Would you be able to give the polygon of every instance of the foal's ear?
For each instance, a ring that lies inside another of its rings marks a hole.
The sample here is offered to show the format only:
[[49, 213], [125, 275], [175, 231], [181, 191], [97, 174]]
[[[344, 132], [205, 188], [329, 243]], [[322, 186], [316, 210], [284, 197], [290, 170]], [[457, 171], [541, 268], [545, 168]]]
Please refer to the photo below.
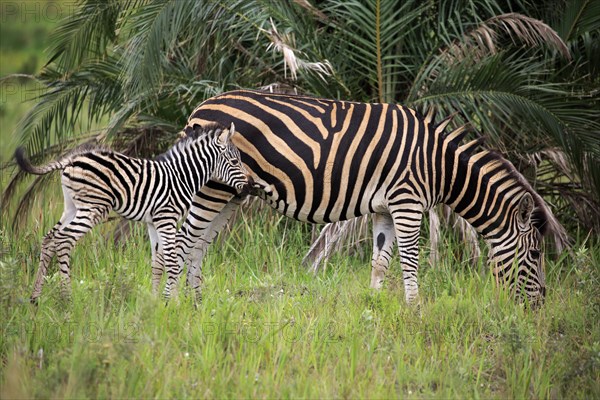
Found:
[[220, 143], [225, 144], [229, 143], [229, 142], [231, 138], [235, 132], [235, 126], [233, 122], [232, 121], [231, 126], [229, 129], [223, 129], [223, 130], [218, 139]]
[[519, 202], [518, 208], [517, 217], [518, 224], [521, 229], [525, 229], [529, 226], [534, 207], [534, 202], [532, 197], [530, 193], [525, 193], [522, 197]]

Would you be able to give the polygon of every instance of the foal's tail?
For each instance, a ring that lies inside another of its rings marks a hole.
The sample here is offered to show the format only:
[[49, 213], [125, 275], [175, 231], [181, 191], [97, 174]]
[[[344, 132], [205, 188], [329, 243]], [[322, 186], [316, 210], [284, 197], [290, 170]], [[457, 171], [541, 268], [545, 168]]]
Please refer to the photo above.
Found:
[[44, 175], [55, 170], [61, 169], [61, 170], [68, 166], [70, 162], [70, 157], [66, 157], [60, 160], [52, 162], [46, 165], [42, 166], [35, 166], [31, 164], [30, 160], [26, 157], [24, 149], [20, 147], [15, 150], [15, 158], [17, 163], [21, 169], [29, 173], [37, 175]]

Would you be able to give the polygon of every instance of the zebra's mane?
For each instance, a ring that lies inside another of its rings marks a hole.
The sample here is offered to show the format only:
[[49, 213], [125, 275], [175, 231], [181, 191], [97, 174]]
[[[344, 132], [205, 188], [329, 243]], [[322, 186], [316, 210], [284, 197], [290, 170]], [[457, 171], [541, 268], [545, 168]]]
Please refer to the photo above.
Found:
[[[524, 176], [517, 170], [513, 164], [500, 153], [496, 151], [485, 149], [474, 154], [470, 154], [474, 149], [480, 146], [483, 141], [482, 137], [462, 145], [459, 144], [468, 131], [464, 125], [446, 134], [442, 134], [442, 139], [451, 143], [459, 149], [464, 162], [472, 162], [473, 167], [479, 172], [488, 168], [501, 169], [505, 172], [504, 178], [510, 179], [519, 187], [532, 196], [534, 203], [534, 207], [531, 218], [533, 226], [544, 236], [551, 234], [559, 251], [568, 245], [568, 236], [564, 228], [555, 217], [545, 201], [533, 188]], [[449, 120], [448, 119], [435, 126], [435, 133], [441, 133], [438, 127], [444, 128]], [[489, 181], [489, 177], [485, 177], [486, 180]]]
[[516, 167], [499, 152], [491, 150], [483, 150], [477, 154], [486, 154], [482, 159], [487, 163], [494, 162], [498, 162], [501, 166], [503, 168], [507, 170], [510, 178], [531, 195], [534, 201], [534, 209], [532, 215], [532, 222], [535, 228], [543, 235], [553, 232], [553, 228], [557, 222], [549, 207], [543, 199], [533, 188], [529, 182], [516, 168]]
[[155, 158], [156, 161], [163, 162], [173, 160], [175, 156], [181, 153], [188, 145], [201, 137], [214, 137], [220, 134], [226, 128], [217, 123], [213, 123], [202, 126], [196, 124], [192, 127], [186, 127], [182, 133], [183, 134], [182, 138], [175, 143], [170, 149]]

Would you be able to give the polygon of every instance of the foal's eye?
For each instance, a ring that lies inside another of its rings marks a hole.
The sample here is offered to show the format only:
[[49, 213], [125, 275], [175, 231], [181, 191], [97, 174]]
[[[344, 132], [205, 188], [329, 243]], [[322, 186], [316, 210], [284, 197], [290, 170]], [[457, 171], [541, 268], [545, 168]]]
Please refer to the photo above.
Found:
[[231, 161], [234, 166], [237, 166], [239, 164], [239, 160], [235, 159], [232, 159]]
[[533, 249], [531, 250], [530, 251], [530, 256], [534, 259], [539, 259], [540, 255], [540, 251], [538, 250]]

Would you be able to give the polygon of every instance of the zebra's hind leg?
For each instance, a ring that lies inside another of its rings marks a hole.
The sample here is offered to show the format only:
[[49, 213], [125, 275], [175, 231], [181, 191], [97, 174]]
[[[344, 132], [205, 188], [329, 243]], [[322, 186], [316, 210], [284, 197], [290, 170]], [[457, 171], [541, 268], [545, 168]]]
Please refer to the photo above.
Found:
[[71, 223], [77, 212], [77, 209], [69, 192], [63, 187], [64, 208], [63, 213], [60, 219], [55, 225], [45, 236], [42, 242], [42, 245], [39, 265], [36, 273], [36, 277], [32, 294], [30, 300], [32, 304], [37, 304], [37, 301], [41, 294], [42, 289], [47, 272], [48, 267], [57, 250], [57, 234], [65, 224]]
[[418, 282], [417, 278], [418, 274], [419, 252], [418, 246], [423, 209], [421, 205], [415, 203], [411, 204], [407, 201], [403, 202], [398, 202], [403, 205], [398, 207], [390, 209], [393, 220], [403, 273], [403, 277], [405, 293], [405, 299], [408, 304], [415, 303], [418, 298]]
[[56, 252], [59, 264], [59, 269], [61, 276], [61, 293], [64, 298], [69, 298], [71, 292], [70, 269], [70, 258], [71, 252], [78, 240], [88, 232], [96, 225], [107, 217], [109, 211], [108, 208], [83, 208], [78, 208], [72, 220], [63, 224], [55, 234], [56, 246]]
[[58, 222], [45, 236], [42, 242], [42, 246], [41, 250], [40, 259], [36, 275], [33, 291], [30, 300], [32, 304], [37, 304], [38, 299], [41, 294], [42, 288], [47, 271], [49, 265], [56, 252], [55, 234], [60, 228], [61, 222]]
[[165, 265], [163, 247], [157, 231], [153, 223], [148, 223], [147, 226], [150, 239], [151, 243], [152, 253], [152, 293], [157, 296], [159, 289], [160, 281], [162, 277]]
[[388, 269], [396, 237], [393, 220], [389, 214], [373, 214], [373, 252], [372, 263], [371, 282], [370, 286], [374, 289], [381, 289], [385, 275]]

